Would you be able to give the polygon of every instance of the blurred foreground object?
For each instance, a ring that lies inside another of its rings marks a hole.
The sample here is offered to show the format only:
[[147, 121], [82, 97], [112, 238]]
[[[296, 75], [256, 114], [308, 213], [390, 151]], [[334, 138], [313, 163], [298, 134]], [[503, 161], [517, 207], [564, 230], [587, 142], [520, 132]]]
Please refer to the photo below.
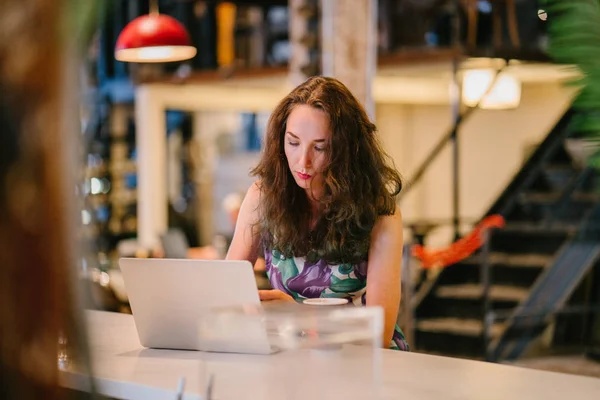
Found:
[[[68, 55], [66, 43], [65, 26], [72, 28], [78, 24], [71, 14], [65, 22], [67, 8], [53, 0], [4, 0], [0, 12], [0, 156], [0, 391], [4, 399], [60, 399], [68, 396], [59, 386], [59, 363], [66, 367], [69, 357], [85, 356], [73, 306], [74, 291], [72, 286], [74, 267], [72, 254], [74, 239], [71, 223], [74, 219], [74, 183], [69, 181], [67, 171], [73, 170], [71, 152], [76, 138], [76, 123], [68, 125], [64, 117], [68, 98], [67, 83]], [[73, 122], [77, 121], [76, 107], [70, 110]], [[68, 12], [82, 7], [74, 6]]]

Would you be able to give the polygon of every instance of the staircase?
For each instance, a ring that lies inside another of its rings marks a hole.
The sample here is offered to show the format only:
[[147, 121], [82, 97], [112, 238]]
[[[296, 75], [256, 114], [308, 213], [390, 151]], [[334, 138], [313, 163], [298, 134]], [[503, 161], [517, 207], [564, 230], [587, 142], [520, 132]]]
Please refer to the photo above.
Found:
[[[586, 239], [586, 223], [594, 216], [600, 215], [600, 197], [594, 190], [600, 183], [594, 171], [576, 165], [564, 148], [564, 139], [569, 136], [569, 124], [573, 113], [567, 112], [486, 214], [500, 214], [506, 219], [506, 227], [492, 233], [487, 259], [491, 274], [491, 285], [488, 294], [489, 311], [493, 314], [505, 314], [506, 318], [491, 321], [484, 336], [484, 287], [482, 283], [482, 268], [485, 254], [481, 251], [470, 257], [441, 271], [429, 292], [415, 309], [415, 337], [417, 351], [471, 358], [490, 358], [496, 360], [518, 358], [546, 326], [548, 314], [553, 310], [564, 305], [587, 271], [595, 265], [600, 255], [600, 242]], [[532, 313], [538, 316], [534, 320], [524, 317]]]

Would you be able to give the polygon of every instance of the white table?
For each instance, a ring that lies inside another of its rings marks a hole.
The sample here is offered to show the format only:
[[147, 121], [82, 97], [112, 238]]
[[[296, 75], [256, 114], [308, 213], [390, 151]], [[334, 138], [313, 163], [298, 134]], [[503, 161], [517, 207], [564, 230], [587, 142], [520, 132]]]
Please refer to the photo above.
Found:
[[[179, 379], [185, 376], [186, 382], [184, 399], [204, 399], [206, 376], [211, 372], [215, 379], [213, 399], [225, 400], [292, 399], [312, 399], [316, 392], [321, 398], [349, 399], [359, 397], [360, 388], [376, 393], [380, 399], [524, 399], [600, 399], [600, 379], [525, 369], [511, 366], [388, 350], [376, 350], [376, 357], [371, 357], [368, 348], [355, 346], [327, 353], [319, 353], [314, 351], [284, 352], [268, 356], [206, 353], [186, 351], [145, 349], [139, 343], [133, 319], [130, 315], [91, 311], [87, 313], [91, 352], [98, 391], [107, 396], [125, 399], [174, 399]], [[86, 390], [86, 377], [73, 366], [69, 370], [61, 372], [61, 378], [64, 386], [80, 390]], [[368, 373], [373, 365], [379, 365], [381, 370], [379, 385]], [[344, 378], [337, 381], [336, 372], [343, 371]]]

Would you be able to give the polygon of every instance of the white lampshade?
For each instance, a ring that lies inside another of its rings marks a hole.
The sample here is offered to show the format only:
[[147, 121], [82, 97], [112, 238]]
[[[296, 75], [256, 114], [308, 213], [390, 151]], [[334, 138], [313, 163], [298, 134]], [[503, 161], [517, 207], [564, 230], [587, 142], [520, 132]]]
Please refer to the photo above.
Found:
[[[505, 72], [501, 72], [490, 91], [481, 102], [480, 108], [487, 109], [513, 109], [518, 107], [520, 103], [521, 93], [521, 82], [515, 77], [509, 73]], [[464, 104], [470, 107], [475, 107], [486, 92], [494, 79], [496, 72], [494, 69], [476, 69], [472, 70], [466, 70], [464, 73], [462, 87], [462, 100]]]

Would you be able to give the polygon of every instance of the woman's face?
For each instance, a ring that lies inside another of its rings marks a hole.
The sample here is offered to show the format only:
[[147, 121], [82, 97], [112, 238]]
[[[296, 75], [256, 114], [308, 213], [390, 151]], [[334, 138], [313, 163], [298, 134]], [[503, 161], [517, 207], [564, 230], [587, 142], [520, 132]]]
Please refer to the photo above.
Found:
[[290, 170], [297, 184], [306, 191], [311, 198], [317, 199], [323, 194], [323, 177], [322, 173], [327, 166], [328, 160], [327, 151], [331, 141], [331, 130], [327, 114], [321, 110], [307, 105], [298, 105], [291, 112], [288, 118], [284, 138], [284, 149]]

